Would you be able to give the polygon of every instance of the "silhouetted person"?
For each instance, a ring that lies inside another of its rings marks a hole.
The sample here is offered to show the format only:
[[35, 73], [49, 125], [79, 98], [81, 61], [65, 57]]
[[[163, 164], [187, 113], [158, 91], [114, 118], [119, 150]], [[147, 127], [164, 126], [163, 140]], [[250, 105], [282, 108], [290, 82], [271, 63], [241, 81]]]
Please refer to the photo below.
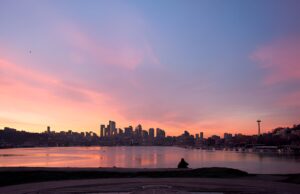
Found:
[[185, 158], [181, 158], [181, 160], [178, 165], [178, 168], [188, 168], [188, 164], [189, 165], [184, 159]]

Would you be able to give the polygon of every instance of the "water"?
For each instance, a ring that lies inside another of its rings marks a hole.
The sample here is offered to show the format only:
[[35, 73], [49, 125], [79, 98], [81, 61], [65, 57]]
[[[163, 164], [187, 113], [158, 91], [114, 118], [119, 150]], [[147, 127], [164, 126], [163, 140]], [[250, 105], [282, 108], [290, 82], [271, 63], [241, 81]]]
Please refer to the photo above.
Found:
[[191, 168], [212, 167], [228, 167], [243, 170], [252, 173], [300, 173], [300, 156], [281, 156], [275, 154], [271, 155], [252, 153], [245, 153], [230, 151], [212, 151], [193, 149], [187, 149], [176, 147], [125, 147], [66, 147], [30, 148], [0, 149], [0, 167], [22, 166], [31, 167], [112, 167], [135, 168], [176, 168], [178, 163], [182, 157], [189, 163]]

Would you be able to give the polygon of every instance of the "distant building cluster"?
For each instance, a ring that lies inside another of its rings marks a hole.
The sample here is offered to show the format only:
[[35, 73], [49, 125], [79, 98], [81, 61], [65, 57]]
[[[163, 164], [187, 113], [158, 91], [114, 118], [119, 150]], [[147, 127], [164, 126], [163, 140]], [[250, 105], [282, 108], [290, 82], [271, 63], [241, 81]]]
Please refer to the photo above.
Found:
[[93, 132], [82, 132], [64, 131], [56, 132], [51, 130], [49, 125], [44, 133], [31, 133], [24, 131], [19, 131], [12, 128], [6, 127], [0, 131], [0, 148], [19, 147], [31, 147], [64, 146], [176, 146], [206, 149], [246, 149], [250, 148], [257, 149], [289, 149], [300, 150], [300, 125], [295, 125], [291, 128], [287, 127], [285, 128], [281, 127], [275, 129], [271, 132], [261, 134], [260, 127], [257, 135], [249, 135], [225, 133], [223, 137], [216, 135], [204, 138], [204, 133], [200, 132], [194, 135], [190, 134], [188, 131], [184, 131], [180, 136], [167, 136], [164, 130], [159, 128], [155, 128], [143, 129], [142, 125], [138, 125], [134, 128], [130, 126], [123, 128], [117, 128], [116, 121], [109, 121], [107, 125], [100, 124], [100, 136]]
[[109, 121], [108, 125], [100, 125], [100, 144], [103, 145], [170, 145], [170, 142], [166, 140], [166, 134], [164, 130], [159, 128], [153, 129], [155, 128], [151, 128], [148, 130], [144, 130], [140, 124], [138, 125], [134, 128], [131, 126], [125, 127], [124, 129], [118, 128], [116, 126], [116, 122], [112, 121]]
[[51, 130], [49, 125], [46, 131], [42, 133], [32, 133], [24, 131], [19, 131], [13, 128], [6, 127], [0, 131], [0, 148], [21, 147], [46, 147], [73, 146], [88, 146], [97, 145], [99, 141], [99, 138], [96, 133], [92, 132], [73, 132], [72, 130], [56, 132]]

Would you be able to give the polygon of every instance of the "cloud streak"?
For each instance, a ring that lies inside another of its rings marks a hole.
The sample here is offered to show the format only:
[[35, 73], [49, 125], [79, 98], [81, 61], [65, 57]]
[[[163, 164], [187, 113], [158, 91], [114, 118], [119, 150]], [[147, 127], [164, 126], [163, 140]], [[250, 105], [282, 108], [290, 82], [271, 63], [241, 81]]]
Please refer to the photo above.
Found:
[[[161, 64], [158, 58], [155, 54], [146, 37], [142, 36], [133, 40], [131, 33], [126, 36], [119, 34], [113, 35], [109, 38], [107, 38], [99, 32], [94, 36], [86, 29], [70, 22], [66, 22], [66, 24], [57, 26], [57, 33], [61, 35], [62, 40], [69, 44], [71, 49], [74, 53], [72, 59], [74, 63], [78, 62], [82, 64], [87, 63], [94, 63], [95, 65], [110, 66], [114, 66], [122, 68], [129, 70], [134, 70], [139, 66], [147, 63], [156, 66]], [[143, 30], [143, 25], [139, 27]]]
[[[110, 103], [110, 98], [106, 95], [90, 89], [82, 84], [65, 82], [60, 78], [35, 70], [27, 68], [21, 64], [16, 64], [10, 61], [0, 58], [0, 71], [2, 74], [0, 84], [1, 89], [0, 96], [2, 110], [1, 114], [5, 116], [10, 115], [8, 119], [15, 120], [20, 120], [29, 123], [44, 124], [48, 123], [60, 126], [71, 126], [78, 129], [78, 127], [87, 126], [91, 126], [91, 123], [86, 123], [92, 118], [103, 115], [103, 112], [99, 111], [99, 109], [107, 109], [107, 115], [111, 115], [112, 113], [106, 105]], [[91, 115], [88, 117], [83, 117], [84, 114]], [[75, 118], [76, 122], [72, 123], [72, 122]], [[77, 122], [77, 127], [73, 125]]]
[[264, 79], [264, 84], [270, 85], [295, 81], [300, 81], [300, 36], [284, 38], [272, 42], [268, 44], [261, 46], [252, 54], [251, 58], [256, 61], [257, 61], [259, 65], [262, 69], [266, 70], [266, 76]]
[[1, 79], [2, 83], [6, 84], [1, 86], [5, 88], [5, 85], [9, 85], [8, 90], [15, 91], [14, 87], [28, 87], [28, 89], [34, 89], [39, 90], [35, 93], [39, 94], [46, 93], [50, 93], [54, 96], [64, 97], [69, 101], [78, 101], [82, 102], [91, 101], [94, 95], [101, 95], [98, 93], [85, 89], [81, 86], [75, 86], [71, 84], [64, 83], [63, 81], [56, 77], [51, 76], [39, 71], [37, 71], [27, 68], [22, 67], [21, 65], [17, 65], [6, 60], [0, 58], [0, 68], [2, 72], [4, 72]]

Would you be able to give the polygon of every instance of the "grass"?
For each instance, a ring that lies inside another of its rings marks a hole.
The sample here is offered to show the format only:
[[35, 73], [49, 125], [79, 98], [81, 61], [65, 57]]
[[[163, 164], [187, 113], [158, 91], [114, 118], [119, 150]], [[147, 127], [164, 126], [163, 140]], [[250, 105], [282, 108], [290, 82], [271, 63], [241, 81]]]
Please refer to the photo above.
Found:
[[287, 174], [289, 175], [285, 175], [288, 177], [284, 180], [283, 181], [283, 182], [290, 183], [300, 184], [300, 174]]

